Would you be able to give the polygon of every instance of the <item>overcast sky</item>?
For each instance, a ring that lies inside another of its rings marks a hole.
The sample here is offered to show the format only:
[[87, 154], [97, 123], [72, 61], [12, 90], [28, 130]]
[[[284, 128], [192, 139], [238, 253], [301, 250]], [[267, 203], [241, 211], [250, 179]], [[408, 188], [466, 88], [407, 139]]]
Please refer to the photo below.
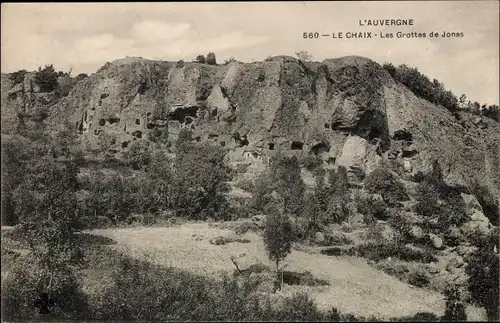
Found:
[[[1, 68], [4, 73], [22, 69], [33, 70], [44, 64], [53, 64], [58, 70], [93, 73], [106, 62], [127, 56], [138, 56], [149, 59], [168, 60], [191, 60], [198, 54], [216, 52], [218, 63], [232, 56], [241, 61], [247, 62], [263, 60], [270, 55], [293, 55], [300, 50], [310, 51], [315, 61], [349, 55], [366, 56], [380, 63], [387, 61], [397, 64], [405, 63], [418, 69], [431, 78], [437, 78], [457, 95], [466, 93], [470, 99], [490, 103], [499, 103], [499, 1], [487, 1], [371, 2], [333, 2], [177, 3], [142, 3], [2, 4], [1, 18]], [[310, 40], [302, 38], [302, 32], [320, 33], [369, 31], [373, 33], [388, 32], [427, 32], [427, 38], [401, 39], [334, 39], [330, 37]], [[398, 19], [414, 19], [414, 27], [359, 27], [359, 19]], [[428, 38], [430, 31], [464, 32], [463, 38]]]

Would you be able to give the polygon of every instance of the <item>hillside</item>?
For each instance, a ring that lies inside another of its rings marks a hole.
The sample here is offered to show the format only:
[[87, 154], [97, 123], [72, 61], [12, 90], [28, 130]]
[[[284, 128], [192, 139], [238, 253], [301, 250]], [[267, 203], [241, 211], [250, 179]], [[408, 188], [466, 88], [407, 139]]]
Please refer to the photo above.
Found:
[[[84, 151], [97, 150], [112, 156], [125, 149], [133, 141], [165, 135], [172, 143], [182, 127], [191, 128], [196, 141], [209, 141], [222, 145], [233, 165], [243, 162], [261, 164], [278, 151], [299, 156], [318, 155], [324, 162], [324, 168], [346, 165], [353, 174], [370, 173], [384, 160], [389, 160], [406, 179], [420, 171], [426, 173], [435, 159], [439, 161], [447, 182], [453, 185], [466, 186], [474, 178], [486, 184], [499, 195], [500, 125], [490, 119], [465, 113], [452, 114], [447, 110], [417, 97], [405, 87], [395, 82], [381, 66], [366, 58], [351, 56], [311, 63], [286, 56], [277, 56], [263, 62], [251, 63], [234, 62], [223, 67], [196, 63], [153, 61], [140, 58], [127, 58], [108, 63], [92, 75], [76, 84], [69, 94], [50, 108], [50, 114], [45, 121], [51, 129], [59, 129], [63, 123], [69, 124], [79, 136]], [[23, 108], [26, 113], [40, 106], [41, 97], [48, 97], [47, 93], [32, 95], [35, 91], [28, 76], [22, 86], [2, 95], [2, 128], [8, 129], [15, 120], [15, 112]], [[9, 88], [8, 80], [2, 75], [2, 89]]]
[[[17, 274], [35, 275], [22, 266], [17, 243], [28, 243], [33, 252], [26, 250], [28, 257], [59, 258], [51, 252], [60, 245], [76, 259], [84, 254], [69, 244], [78, 242], [82, 230], [116, 240], [117, 248], [80, 245], [91, 257], [89, 268], [73, 273], [83, 283], [82, 292], [89, 295], [97, 318], [104, 318], [123, 303], [118, 297], [108, 304], [106, 291], [97, 287], [103, 274], [112, 276], [117, 289], [133, 285], [139, 289], [157, 285], [145, 282], [152, 278], [172, 287], [163, 270], [179, 270], [188, 282], [192, 274], [207, 281], [193, 288], [207, 287], [214, 299], [197, 294], [202, 299], [217, 301], [219, 296], [233, 306], [233, 296], [212, 291], [208, 283], [222, 271], [232, 273], [235, 253], [243, 270], [235, 270], [235, 283], [253, 283], [257, 294], [275, 295], [277, 280], [268, 261], [270, 239], [276, 238], [288, 249], [282, 263], [288, 266], [282, 296], [305, 290], [325, 313], [333, 306], [348, 315], [390, 318], [412, 315], [443, 315], [449, 286], [466, 291], [459, 297], [467, 309], [469, 318], [484, 319], [475, 304], [485, 308], [487, 317], [497, 317], [490, 295], [498, 295], [497, 284], [486, 274], [498, 266], [498, 235], [500, 195], [500, 123], [482, 114], [430, 103], [398, 81], [388, 69], [364, 57], [350, 56], [310, 63], [287, 56], [275, 56], [262, 62], [213, 65], [191, 62], [168, 62], [129, 57], [107, 63], [93, 74], [74, 77], [48, 66], [45, 71], [2, 74], [2, 224], [12, 226], [12, 238], [1, 252], [9, 257], [11, 295], [19, 288]], [[93, 269], [109, 251], [114, 268]], [[476, 294], [474, 282], [487, 285], [488, 298]], [[134, 264], [130, 277], [120, 272], [121, 264]], [[17, 311], [18, 303], [33, 301], [11, 299], [12, 311]], [[171, 315], [156, 303], [159, 317]], [[155, 303], [155, 296], [136, 296], [142, 300]], [[119, 282], [130, 278], [141, 283], [127, 285]], [[132, 305], [132, 310], [142, 314], [141, 306]], [[48, 249], [37, 239], [55, 245]], [[219, 317], [236, 317], [225, 313]]]

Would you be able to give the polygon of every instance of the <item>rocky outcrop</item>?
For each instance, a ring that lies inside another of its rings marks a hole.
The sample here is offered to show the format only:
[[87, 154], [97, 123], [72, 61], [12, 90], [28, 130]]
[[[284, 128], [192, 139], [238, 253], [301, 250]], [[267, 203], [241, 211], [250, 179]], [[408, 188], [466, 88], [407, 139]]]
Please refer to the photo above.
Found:
[[[278, 152], [299, 157], [310, 155], [319, 156], [325, 168], [334, 168], [340, 165], [347, 167], [353, 180], [357, 181], [371, 171], [384, 159], [390, 160], [409, 176], [430, 170], [433, 162], [438, 159], [448, 184], [467, 186], [469, 180], [473, 178], [485, 183], [499, 196], [500, 182], [500, 125], [486, 118], [472, 119], [466, 114], [452, 114], [445, 109], [418, 98], [409, 90], [393, 80], [380, 65], [366, 58], [351, 56], [317, 62], [302, 62], [290, 56], [275, 56], [262, 62], [248, 63], [234, 62], [224, 66], [215, 66], [206, 64], [157, 61], [129, 57], [106, 64], [95, 73], [77, 83], [70, 93], [51, 108], [47, 126], [57, 128], [63, 123], [67, 123], [78, 133], [84, 151], [103, 150], [112, 155], [128, 149], [132, 141], [149, 140], [162, 137], [173, 143], [182, 127], [193, 130], [193, 139], [200, 142], [208, 141], [223, 146], [231, 163], [265, 164]], [[37, 91], [32, 82], [26, 81], [14, 87], [8, 84], [8, 78], [2, 74], [2, 89], [7, 89], [6, 96], [2, 90], [2, 124], [14, 118], [6, 112], [13, 106], [20, 107], [19, 92], [26, 98]], [[42, 94], [36, 93], [37, 101]]]
[[467, 194], [462, 193], [462, 198], [464, 199], [466, 206], [466, 213], [469, 219], [461, 228], [464, 235], [469, 235], [475, 233], [488, 234], [492, 228], [492, 225], [489, 220], [484, 214], [481, 206], [475, 196]]

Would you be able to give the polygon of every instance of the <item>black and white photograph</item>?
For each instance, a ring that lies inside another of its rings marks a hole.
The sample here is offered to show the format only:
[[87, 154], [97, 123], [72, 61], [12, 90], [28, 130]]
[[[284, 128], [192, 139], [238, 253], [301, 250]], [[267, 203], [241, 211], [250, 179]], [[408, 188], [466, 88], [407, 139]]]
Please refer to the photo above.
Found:
[[244, 1], [180, 2], [2, 2], [1, 15], [1, 322], [63, 322], [306, 321], [321, 322], [500, 321], [499, 282], [500, 196], [499, 1]]

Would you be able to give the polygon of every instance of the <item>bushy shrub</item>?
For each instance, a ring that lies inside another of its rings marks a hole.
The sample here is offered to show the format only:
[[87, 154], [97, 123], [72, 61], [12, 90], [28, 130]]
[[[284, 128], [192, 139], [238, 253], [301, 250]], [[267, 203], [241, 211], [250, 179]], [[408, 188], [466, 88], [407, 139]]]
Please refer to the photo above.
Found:
[[150, 160], [152, 152], [149, 143], [149, 141], [145, 140], [136, 140], [131, 143], [128, 149], [122, 153], [122, 158], [125, 164], [131, 167], [136, 170], [138, 170], [142, 168], [148, 164]]
[[132, 192], [134, 188], [132, 180], [128, 179], [123, 174], [117, 174], [113, 176], [107, 176], [101, 171], [92, 171], [89, 176], [82, 178], [82, 186], [88, 193], [82, 196], [79, 207], [88, 223], [97, 223], [99, 217], [104, 217], [109, 219], [114, 225], [125, 222], [129, 218], [130, 214], [134, 212], [134, 200], [132, 196]]
[[52, 64], [50, 65], [46, 65], [44, 69], [42, 69], [41, 66], [35, 74], [35, 81], [40, 87], [41, 92], [51, 92], [55, 90], [58, 84], [58, 74], [55, 70]]
[[356, 205], [357, 211], [362, 214], [365, 215], [365, 219], [370, 218], [386, 221], [389, 217], [389, 212], [386, 211], [388, 207], [384, 201], [375, 199], [372, 195], [370, 196], [363, 196], [359, 194], [355, 196], [354, 201]]
[[301, 167], [305, 168], [310, 171], [314, 171], [314, 170], [322, 165], [322, 161], [320, 157], [315, 155], [307, 155], [300, 160], [300, 163]]
[[203, 64], [206, 62], [205, 57], [204, 55], [198, 55], [195, 60], [197, 62]]
[[413, 272], [409, 274], [408, 280], [409, 284], [410, 284], [417, 287], [424, 287], [428, 286], [430, 282], [430, 278], [426, 273], [421, 271], [416, 271], [418, 272]]
[[[199, 144], [190, 142], [186, 139], [185, 141], [176, 143], [177, 149], [177, 153], [174, 162], [175, 171], [173, 180], [172, 195], [173, 206], [178, 216], [191, 219], [222, 218], [228, 217], [228, 203], [226, 195], [230, 188], [228, 183], [232, 176], [232, 172], [227, 166], [224, 161], [224, 151], [218, 146], [213, 146], [207, 143]], [[178, 140], [182, 140], [180, 136]]]
[[255, 190], [255, 186], [252, 180], [248, 179], [240, 181], [236, 184], [236, 188], [237, 187], [241, 189], [249, 192], [253, 192]]
[[478, 248], [471, 256], [465, 273], [469, 276], [468, 281], [468, 289], [473, 303], [477, 304], [485, 308], [489, 319], [490, 320], [499, 321], [499, 315], [499, 265], [500, 259], [499, 254], [493, 251], [494, 247], [499, 248], [498, 235], [498, 229], [496, 232], [492, 232], [490, 236], [483, 239], [478, 244]]
[[300, 321], [304, 322], [309, 321], [318, 321], [322, 319], [322, 316], [313, 300], [306, 293], [300, 292], [299, 293], [295, 293], [290, 297], [285, 299], [282, 306], [278, 309], [275, 315], [275, 319], [279, 321]]
[[206, 59], [206, 63], [210, 65], [217, 65], [216, 58], [215, 54], [212, 52], [211, 52], [207, 54]]
[[27, 71], [23, 69], [12, 73], [9, 76], [9, 78], [13, 83], [15, 85], [23, 82]]
[[436, 262], [437, 258], [433, 255], [431, 251], [425, 250], [420, 250], [407, 247], [406, 246], [394, 243], [365, 243], [352, 250], [357, 255], [375, 261], [377, 261], [391, 257], [406, 261], [415, 261], [427, 263]]
[[234, 57], [230, 57], [230, 58], [224, 61], [223, 65], [227, 65], [231, 63], [236, 62], [236, 61]]
[[399, 182], [386, 170], [382, 168], [378, 168], [369, 174], [366, 178], [364, 182], [365, 187], [370, 193], [377, 194], [381, 194], [385, 201], [390, 205], [395, 205], [399, 201], [404, 201], [409, 199], [409, 198], [403, 185]]
[[[34, 306], [35, 301], [39, 298], [41, 293], [48, 292], [49, 300], [53, 301], [53, 305], [47, 309], [51, 312], [51, 318], [56, 319], [77, 320], [83, 318], [86, 313], [87, 305], [87, 298], [83, 292], [73, 272], [67, 268], [61, 267], [48, 273], [38, 260], [28, 255], [15, 260], [15, 264], [9, 270], [9, 274], [6, 279], [2, 279], [2, 320], [35, 320], [40, 318], [39, 309]], [[45, 284], [50, 280], [50, 285]]]

